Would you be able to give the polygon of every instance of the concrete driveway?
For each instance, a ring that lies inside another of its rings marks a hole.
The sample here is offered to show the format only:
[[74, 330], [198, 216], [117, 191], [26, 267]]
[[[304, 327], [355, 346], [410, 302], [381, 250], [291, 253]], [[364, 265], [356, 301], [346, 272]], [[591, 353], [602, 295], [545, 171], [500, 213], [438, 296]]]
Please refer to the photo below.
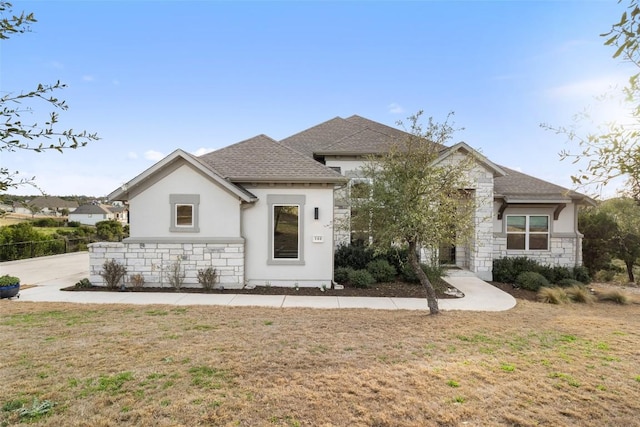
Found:
[[[119, 292], [72, 292], [60, 291], [61, 288], [73, 285], [81, 279], [89, 276], [89, 252], [75, 253], [0, 263], [0, 275], [7, 274], [20, 277], [22, 285], [36, 285], [32, 288], [21, 290], [19, 299], [11, 299], [12, 302], [32, 301], [45, 302], [100, 303], [190, 305], [207, 305], [322, 308], [351, 308], [427, 310], [426, 298], [386, 298], [323, 296], [294, 296], [227, 294], [149, 293]], [[439, 307], [443, 310], [501, 311], [513, 308], [517, 301], [510, 295], [468, 273], [462, 272], [444, 279], [465, 294], [463, 298], [439, 300]]]

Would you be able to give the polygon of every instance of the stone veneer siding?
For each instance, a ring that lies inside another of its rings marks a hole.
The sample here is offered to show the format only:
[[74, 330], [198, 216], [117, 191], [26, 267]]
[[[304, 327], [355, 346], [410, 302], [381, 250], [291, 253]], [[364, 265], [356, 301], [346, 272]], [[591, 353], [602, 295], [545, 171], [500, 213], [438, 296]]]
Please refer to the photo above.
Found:
[[467, 267], [481, 279], [491, 281], [492, 279], [493, 260], [494, 256], [493, 247], [494, 238], [492, 217], [493, 215], [493, 190], [494, 184], [492, 172], [485, 171], [477, 176], [476, 187], [474, 193], [476, 208], [474, 220], [474, 235], [469, 245], [468, 253], [466, 254], [468, 263]]
[[198, 270], [213, 267], [217, 271], [216, 287], [222, 286], [226, 288], [242, 288], [244, 284], [244, 242], [220, 243], [170, 243], [124, 242], [120, 243], [110, 242], [97, 242], [89, 245], [90, 257], [90, 280], [93, 285], [100, 286], [106, 285], [100, 274], [104, 262], [113, 259], [125, 266], [127, 270], [127, 278], [134, 274], [141, 274], [145, 280], [145, 286], [154, 287], [170, 287], [169, 277], [171, 266], [179, 260], [181, 267], [185, 274], [184, 287], [201, 287], [197, 279]]
[[550, 237], [550, 250], [546, 251], [506, 250], [507, 239], [505, 234], [496, 233], [494, 240], [495, 259], [506, 257], [525, 257], [536, 260], [540, 264], [552, 266], [556, 266], [573, 267], [581, 265], [582, 260], [577, 250], [577, 245], [582, 243], [580, 237]]

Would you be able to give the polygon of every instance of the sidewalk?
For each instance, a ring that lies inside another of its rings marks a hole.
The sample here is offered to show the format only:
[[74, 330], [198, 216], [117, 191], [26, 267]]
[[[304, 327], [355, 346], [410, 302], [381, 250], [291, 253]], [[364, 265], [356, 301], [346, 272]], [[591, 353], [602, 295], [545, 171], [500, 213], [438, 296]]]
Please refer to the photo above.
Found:
[[[36, 285], [32, 288], [21, 290], [19, 298], [10, 301], [94, 303], [193, 305], [245, 306], [279, 307], [283, 308], [300, 307], [327, 309], [350, 308], [427, 310], [426, 298], [388, 298], [321, 296], [314, 297], [306, 296], [257, 295], [239, 294], [138, 293], [130, 292], [72, 292], [60, 291], [60, 288], [71, 286], [81, 279], [88, 276], [89, 256], [87, 252], [69, 254], [0, 263], [0, 275], [8, 274], [20, 277], [23, 284]], [[479, 279], [472, 275], [455, 275], [444, 279], [465, 294], [464, 298], [439, 300], [440, 310], [503, 311], [513, 308], [517, 302], [512, 296]]]

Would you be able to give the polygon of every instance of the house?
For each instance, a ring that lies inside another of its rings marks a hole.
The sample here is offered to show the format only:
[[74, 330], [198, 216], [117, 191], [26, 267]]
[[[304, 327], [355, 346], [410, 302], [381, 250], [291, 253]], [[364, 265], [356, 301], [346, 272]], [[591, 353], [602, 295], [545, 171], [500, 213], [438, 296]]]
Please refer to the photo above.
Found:
[[64, 211], [73, 212], [78, 207], [78, 203], [75, 201], [70, 201], [64, 200], [58, 197], [50, 196], [39, 196], [27, 202], [23, 203], [14, 202], [14, 213], [21, 214], [31, 215], [38, 214], [61, 216]]
[[[209, 267], [217, 269], [220, 285], [229, 288], [260, 285], [287, 286], [329, 286], [333, 276], [333, 253], [336, 246], [351, 241], [351, 231], [335, 224], [351, 217], [347, 195], [363, 181], [359, 170], [368, 156], [382, 153], [407, 136], [403, 131], [357, 116], [346, 118], [337, 117], [279, 141], [260, 135], [199, 157], [177, 150], [109, 195], [110, 200], [127, 201], [130, 213], [130, 237], [119, 243], [104, 242], [91, 244], [91, 282], [102, 284], [99, 273], [105, 260], [113, 259], [126, 265], [129, 274], [141, 273], [149, 284], [165, 286], [172, 271], [185, 272], [185, 286], [198, 286], [197, 271]], [[465, 246], [441, 248], [437, 254], [442, 262], [468, 269], [484, 280], [491, 280], [493, 259], [508, 256], [526, 256], [551, 265], [576, 266], [581, 264], [581, 235], [577, 228], [578, 207], [591, 201], [584, 195], [495, 164], [464, 142], [450, 147], [438, 146], [441, 162], [455, 162], [459, 156], [472, 156], [475, 166], [469, 177], [469, 191], [476, 203], [474, 238]]]
[[97, 225], [95, 224], [102, 221], [113, 220], [126, 224], [127, 220], [127, 212], [125, 206], [111, 206], [94, 203], [82, 205], [69, 214], [69, 221], [78, 222], [84, 225]]

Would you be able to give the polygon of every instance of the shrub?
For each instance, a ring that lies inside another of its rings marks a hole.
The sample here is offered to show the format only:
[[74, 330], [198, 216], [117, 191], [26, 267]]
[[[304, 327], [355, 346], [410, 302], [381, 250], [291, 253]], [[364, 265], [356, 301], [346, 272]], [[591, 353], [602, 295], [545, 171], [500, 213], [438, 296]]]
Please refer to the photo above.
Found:
[[82, 226], [80, 225], [82, 224], [78, 221], [69, 221], [67, 225], [68, 227], [72, 227], [74, 228]]
[[62, 226], [62, 220], [57, 220], [53, 218], [40, 218], [42, 219], [33, 220], [32, 225], [36, 227], [58, 227]]
[[179, 256], [175, 262], [171, 265], [167, 273], [169, 282], [171, 286], [175, 289], [179, 291], [183, 286], [186, 275], [181, 265], [182, 257]]
[[537, 294], [537, 300], [544, 303], [557, 304], [563, 304], [569, 302], [569, 298], [567, 294], [564, 289], [559, 288], [555, 287], [541, 287]]
[[129, 280], [132, 285], [134, 289], [140, 289], [144, 287], [145, 280], [143, 275], [139, 273], [135, 273], [137, 274], [130, 275]]
[[573, 278], [578, 281], [584, 284], [589, 284], [591, 281], [591, 279], [588, 268], [584, 266], [577, 266], [579, 267], [574, 267], [573, 272]]
[[199, 269], [197, 274], [197, 278], [198, 282], [202, 285], [203, 289], [208, 290], [213, 289], [216, 281], [217, 275], [217, 270], [211, 267], [204, 269]]
[[543, 276], [539, 273], [528, 271], [519, 274], [516, 279], [515, 282], [520, 288], [533, 291], [535, 292], [539, 291], [541, 287], [548, 286], [549, 284], [548, 280]]
[[596, 300], [595, 296], [587, 289], [581, 285], [575, 285], [566, 289], [566, 292], [570, 300], [574, 302], [581, 303], [591, 304]]
[[349, 281], [352, 286], [358, 288], [367, 288], [371, 286], [375, 281], [371, 274], [366, 270], [363, 269], [359, 270], [354, 270], [350, 273], [349, 277]]
[[618, 290], [611, 290], [597, 295], [598, 300], [603, 301], [613, 302], [622, 305], [626, 305], [630, 303], [629, 297], [624, 293]]
[[[425, 264], [421, 264], [422, 269], [432, 283], [436, 282], [439, 278], [443, 276], [444, 270], [441, 266], [430, 266]], [[405, 263], [402, 268], [401, 272], [401, 276], [404, 281], [411, 283], [419, 283], [419, 280], [409, 263]]]
[[368, 263], [372, 261], [374, 257], [374, 253], [372, 249], [361, 244], [356, 244], [352, 245], [340, 245], [334, 255], [334, 263], [336, 267], [350, 267], [356, 270], [365, 269]]
[[565, 288], [573, 286], [578, 286], [583, 285], [583, 283], [579, 281], [573, 279], [567, 278], [555, 282], [557, 286]]
[[109, 289], [113, 289], [117, 288], [120, 281], [125, 277], [127, 272], [126, 267], [119, 263], [114, 259], [109, 261], [105, 261], [103, 265], [103, 269], [100, 273], [100, 276], [105, 280], [106, 284]]
[[391, 265], [395, 268], [397, 272], [401, 271], [403, 265], [407, 264], [408, 256], [408, 249], [407, 245], [402, 247], [393, 247], [384, 253], [377, 255], [375, 259], [385, 259]]
[[99, 239], [106, 241], [121, 241], [124, 235], [123, 226], [119, 221], [113, 220], [107, 220], [105, 221], [101, 221], [96, 223], [96, 232]]
[[390, 282], [395, 280], [397, 273], [396, 269], [385, 259], [377, 259], [372, 261], [367, 264], [366, 269], [372, 276], [376, 282]]
[[402, 267], [400, 271], [401, 278], [406, 282], [413, 283], [418, 283], [419, 281], [414, 271], [407, 261]]
[[493, 277], [495, 281], [506, 283], [514, 283], [520, 273], [530, 271], [536, 271], [538, 267], [538, 263], [534, 260], [529, 259], [525, 257], [518, 257], [510, 258], [506, 257], [504, 258], [493, 260]]
[[353, 268], [347, 267], [336, 267], [334, 273], [334, 281], [338, 283], [339, 284], [343, 284], [349, 282], [349, 279], [350, 275], [354, 270]]
[[90, 288], [92, 285], [88, 278], [83, 278], [75, 284], [75, 287], [81, 289], [83, 289]]
[[498, 282], [509, 283], [515, 283], [518, 276], [524, 272], [535, 272], [540, 274], [546, 278], [550, 283], [557, 283], [565, 279], [575, 279], [587, 285], [591, 280], [588, 271], [585, 266], [571, 268], [562, 266], [554, 266], [540, 265], [537, 261], [524, 257], [520, 257], [508, 258], [504, 258], [493, 260], [493, 280]]

